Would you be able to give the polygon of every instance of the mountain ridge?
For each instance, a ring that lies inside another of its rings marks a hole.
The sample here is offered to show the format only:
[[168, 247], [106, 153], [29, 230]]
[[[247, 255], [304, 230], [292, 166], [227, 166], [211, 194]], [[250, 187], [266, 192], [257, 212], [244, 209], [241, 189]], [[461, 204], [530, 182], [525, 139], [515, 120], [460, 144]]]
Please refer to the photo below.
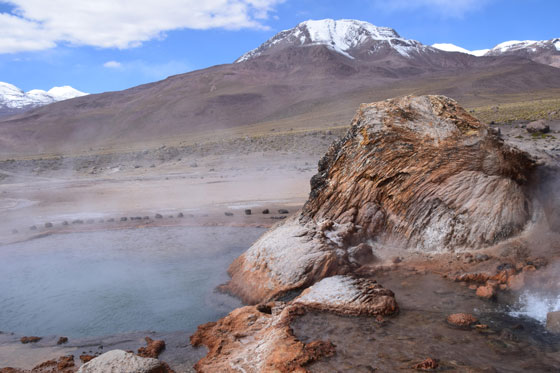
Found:
[[52, 103], [86, 95], [87, 93], [79, 91], [68, 85], [58, 87], [54, 87], [46, 91], [38, 89], [34, 89], [26, 92], [12, 84], [4, 82], [0, 82], [0, 116], [20, 112]]
[[356, 105], [408, 94], [440, 94], [452, 97], [467, 106], [482, 106], [537, 96], [541, 98], [556, 97], [560, 94], [560, 75], [556, 68], [516, 55], [477, 57], [463, 53], [451, 53], [401, 38], [394, 29], [381, 28], [359, 21], [344, 20], [342, 29], [332, 19], [321, 26], [301, 29], [298, 35], [296, 28], [281, 32], [251, 53], [249, 57], [235, 63], [219, 65], [169, 77], [163, 80], [119, 91], [85, 96], [58, 102], [0, 120], [0, 148], [3, 154], [46, 154], [82, 151], [86, 149], [105, 149], [132, 147], [147, 144], [158, 146], [170, 139], [188, 141], [198, 136], [206, 136], [214, 139], [221, 133], [252, 135], [256, 131], [320, 128], [345, 120]]

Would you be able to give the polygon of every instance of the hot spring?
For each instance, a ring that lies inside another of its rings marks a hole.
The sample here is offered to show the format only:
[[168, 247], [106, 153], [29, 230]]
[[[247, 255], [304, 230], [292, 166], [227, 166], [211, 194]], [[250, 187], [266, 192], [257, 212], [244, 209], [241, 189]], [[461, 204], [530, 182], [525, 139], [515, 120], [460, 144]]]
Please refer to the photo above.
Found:
[[142, 229], [130, 229], [56, 235], [9, 245], [0, 246], [0, 271], [3, 275], [0, 291], [0, 330], [23, 335], [65, 335], [71, 337], [101, 336], [133, 331], [159, 331], [193, 330], [200, 324], [218, 319], [242, 304], [237, 299], [215, 291], [216, 286], [228, 280], [226, 271], [229, 264], [263, 233], [264, 229], [231, 227], [155, 227]]

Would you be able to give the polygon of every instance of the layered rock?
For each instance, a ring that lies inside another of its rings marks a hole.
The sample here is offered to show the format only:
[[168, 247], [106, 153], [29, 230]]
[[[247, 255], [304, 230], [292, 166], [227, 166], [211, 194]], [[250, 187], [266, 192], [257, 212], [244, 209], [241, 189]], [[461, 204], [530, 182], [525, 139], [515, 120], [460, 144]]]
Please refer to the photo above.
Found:
[[532, 173], [534, 162], [528, 155], [503, 143], [498, 134], [472, 116], [451, 99], [441, 96], [412, 97], [408, 96], [360, 106], [347, 136], [332, 145], [319, 164], [319, 172], [311, 179], [311, 193], [302, 211], [296, 216], [275, 227], [264, 235], [245, 253], [230, 265], [231, 281], [224, 287], [249, 302], [258, 302], [274, 298], [298, 288], [304, 288], [325, 277], [350, 272], [362, 264], [351, 255], [361, 243], [426, 252], [441, 252], [484, 248], [511, 237], [522, 231], [536, 209], [526, 191], [525, 185]]
[[324, 279], [305, 290], [293, 301], [294, 304], [304, 306], [307, 308], [331, 312], [343, 315], [363, 316], [390, 315], [398, 312], [398, 306], [393, 292], [368, 279], [358, 278], [354, 278], [347, 276], [332, 276]]
[[398, 306], [394, 298], [394, 294], [373, 281], [365, 279], [356, 279], [345, 276], [337, 276], [324, 279], [304, 292], [290, 303], [278, 302], [243, 307], [235, 310], [221, 320], [201, 325], [191, 339], [193, 346], [206, 345], [209, 350], [208, 354], [195, 365], [195, 369], [200, 372], [305, 372], [306, 365], [324, 356], [328, 357], [335, 353], [335, 346], [328, 341], [313, 341], [307, 344], [300, 341], [293, 334], [290, 324], [295, 318], [304, 314], [309, 310], [332, 312], [345, 315], [392, 315], [398, 311]]

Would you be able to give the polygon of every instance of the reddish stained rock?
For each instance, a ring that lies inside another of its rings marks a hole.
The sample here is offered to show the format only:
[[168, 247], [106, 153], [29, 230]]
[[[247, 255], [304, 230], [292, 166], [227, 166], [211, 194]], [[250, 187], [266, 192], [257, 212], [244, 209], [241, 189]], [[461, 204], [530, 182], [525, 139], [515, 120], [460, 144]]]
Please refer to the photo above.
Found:
[[458, 282], [478, 283], [483, 284], [491, 277], [490, 275], [483, 273], [468, 273], [460, 275], [459, 275], [455, 277], [455, 281]]
[[432, 370], [437, 369], [439, 365], [437, 359], [429, 358], [428, 358], [423, 361], [413, 366], [412, 369], [421, 370]]
[[58, 345], [64, 344], [68, 342], [68, 338], [66, 337], [60, 337], [57, 342], [57, 346]]
[[496, 287], [491, 285], [483, 285], [485, 286], [481, 286], [476, 289], [476, 295], [481, 298], [488, 299], [493, 299], [496, 295]]
[[335, 347], [330, 341], [315, 341], [305, 344], [300, 341], [294, 336], [290, 325], [293, 319], [304, 314], [309, 310], [316, 310], [344, 315], [363, 315], [376, 316], [383, 322], [382, 315], [392, 315], [399, 311], [393, 292], [371, 280], [355, 278], [348, 276], [332, 276], [324, 279], [307, 289], [290, 303], [274, 302], [236, 309], [220, 320], [199, 326], [197, 331], [191, 338], [191, 344], [195, 346], [206, 345], [209, 350], [208, 354], [195, 365], [195, 369], [200, 372], [305, 372], [306, 365], [322, 357], [332, 356], [335, 352]]
[[469, 326], [478, 322], [478, 319], [473, 316], [473, 315], [465, 313], [455, 313], [457, 314], [452, 314], [447, 317], [447, 322], [452, 325], [462, 327], [469, 327]]
[[94, 355], [84, 354], [79, 356], [80, 360], [84, 363], [86, 363], [92, 360], [97, 356]]
[[147, 345], [146, 347], [139, 347], [137, 355], [141, 357], [152, 358], [157, 358], [161, 352], [165, 349], [165, 342], [162, 340], [154, 340], [149, 337], [145, 338]]
[[25, 336], [20, 339], [21, 343], [26, 344], [31, 343], [35, 343], [41, 340], [42, 339], [41, 337], [33, 336]]
[[68, 356], [63, 356], [56, 359], [50, 360], [39, 364], [30, 370], [26, 370], [14, 368], [4, 368], [0, 369], [0, 373], [72, 373], [76, 372], [77, 368], [75, 365], [73, 354]]
[[237, 372], [241, 371], [256, 372], [306, 372], [304, 366], [324, 356], [330, 356], [334, 354], [334, 347], [331, 342], [317, 341], [306, 344], [298, 340], [294, 335], [289, 325], [293, 318], [306, 312], [303, 307], [293, 306], [287, 306], [281, 303], [275, 303], [273, 314], [262, 313], [254, 306], [248, 306], [234, 310], [228, 315], [217, 322], [211, 322], [200, 326], [190, 339], [193, 346], [206, 345], [209, 350], [208, 354], [195, 365], [196, 372]]

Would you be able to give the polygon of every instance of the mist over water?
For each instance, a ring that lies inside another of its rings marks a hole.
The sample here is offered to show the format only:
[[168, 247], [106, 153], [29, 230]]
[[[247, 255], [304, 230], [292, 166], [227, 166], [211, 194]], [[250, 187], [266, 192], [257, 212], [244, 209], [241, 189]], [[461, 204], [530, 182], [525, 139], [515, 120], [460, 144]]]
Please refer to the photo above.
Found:
[[542, 323], [546, 323], [547, 313], [556, 311], [560, 311], [560, 295], [539, 293], [532, 291], [525, 291], [520, 296], [518, 302], [514, 304], [510, 313], [512, 316], [519, 317], [529, 317]]
[[161, 331], [194, 330], [197, 325], [220, 318], [241, 304], [237, 299], [214, 291], [215, 287], [228, 279], [226, 271], [229, 264], [265, 231], [259, 228], [215, 227], [155, 227], [151, 228], [53, 235], [43, 238], [0, 247], [0, 271], [3, 275], [0, 291], [0, 330], [25, 335], [63, 335], [71, 337], [100, 336], [132, 331], [148, 330]]

